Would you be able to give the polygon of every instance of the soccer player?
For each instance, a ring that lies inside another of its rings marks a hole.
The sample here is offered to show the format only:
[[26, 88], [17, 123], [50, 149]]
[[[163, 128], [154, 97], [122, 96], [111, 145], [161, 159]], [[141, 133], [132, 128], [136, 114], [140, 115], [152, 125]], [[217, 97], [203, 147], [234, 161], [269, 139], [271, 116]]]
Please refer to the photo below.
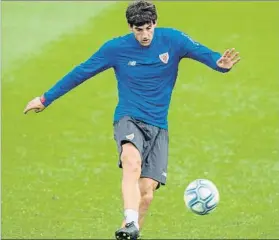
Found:
[[40, 112], [60, 97], [95, 75], [110, 68], [114, 69], [118, 85], [118, 96], [119, 100], [114, 113], [114, 136], [119, 152], [119, 166], [122, 170], [122, 193], [124, 205], [124, 220], [121, 228], [115, 232], [115, 238], [120, 239], [138, 239], [139, 231], [142, 227], [144, 218], [152, 200], [154, 191], [166, 183], [168, 159], [168, 111], [172, 93], [177, 78], [179, 62], [184, 58], [188, 58], [198, 61], [219, 72], [226, 73], [240, 60], [238, 52], [233, 49], [228, 49], [222, 55], [191, 39], [187, 34], [172, 28], [162, 28], [156, 27], [157, 19], [156, 5], [143, 0], [130, 3], [126, 11], [126, 17], [131, 33], [109, 40], [94, 53], [89, 59], [78, 65], [51, 88], [42, 95], [29, 102], [24, 110], [24, 114], [30, 111]]

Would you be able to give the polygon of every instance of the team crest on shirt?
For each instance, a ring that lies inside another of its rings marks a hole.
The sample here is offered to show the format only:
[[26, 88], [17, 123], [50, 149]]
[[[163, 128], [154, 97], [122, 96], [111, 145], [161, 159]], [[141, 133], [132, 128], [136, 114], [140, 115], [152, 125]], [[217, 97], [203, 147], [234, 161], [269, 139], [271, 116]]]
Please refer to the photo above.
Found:
[[162, 62], [166, 64], [167, 64], [169, 59], [169, 55], [167, 51], [166, 53], [160, 54], [159, 57]]

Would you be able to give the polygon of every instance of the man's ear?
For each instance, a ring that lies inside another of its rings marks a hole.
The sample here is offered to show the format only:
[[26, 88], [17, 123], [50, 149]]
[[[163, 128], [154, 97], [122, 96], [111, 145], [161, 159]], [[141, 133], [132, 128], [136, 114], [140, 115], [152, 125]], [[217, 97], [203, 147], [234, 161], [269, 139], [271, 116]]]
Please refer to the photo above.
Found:
[[128, 27], [130, 31], [132, 31], [132, 27], [128, 22]]
[[157, 26], [158, 21], [156, 20], [154, 24], [153, 23], [154, 27], [158, 27]]

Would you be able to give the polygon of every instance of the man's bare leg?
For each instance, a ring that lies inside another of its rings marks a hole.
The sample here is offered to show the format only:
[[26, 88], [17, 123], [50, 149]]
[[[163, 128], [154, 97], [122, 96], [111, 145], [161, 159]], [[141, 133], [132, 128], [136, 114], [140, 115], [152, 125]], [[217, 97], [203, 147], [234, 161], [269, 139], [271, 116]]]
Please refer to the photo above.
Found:
[[122, 144], [122, 152], [121, 157], [123, 173], [122, 178], [122, 195], [124, 204], [124, 208], [125, 222], [127, 223], [134, 222], [137, 228], [139, 228], [139, 209], [141, 197], [139, 185], [139, 180], [141, 172], [141, 156], [137, 148], [133, 144], [129, 143]]
[[141, 199], [139, 209], [139, 225], [140, 229], [142, 229], [144, 221], [144, 219], [149, 208], [153, 199], [154, 193], [158, 185], [158, 182], [152, 179], [148, 178], [142, 178], [139, 180], [139, 184], [141, 195]]
[[[140, 178], [139, 181], [139, 185], [141, 196], [141, 198], [139, 208], [139, 228], [142, 229], [144, 221], [144, 219], [149, 208], [153, 199], [154, 194], [153, 194], [157, 187], [158, 183], [158, 182], [152, 179], [148, 178]], [[125, 219], [122, 224], [122, 227], [124, 227], [126, 223]]]

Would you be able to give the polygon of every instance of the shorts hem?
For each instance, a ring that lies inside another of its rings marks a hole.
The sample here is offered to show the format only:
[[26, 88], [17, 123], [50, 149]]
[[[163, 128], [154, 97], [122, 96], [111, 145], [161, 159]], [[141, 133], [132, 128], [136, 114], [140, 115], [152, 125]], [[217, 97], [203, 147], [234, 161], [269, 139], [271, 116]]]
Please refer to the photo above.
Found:
[[148, 178], [158, 182], [158, 186], [157, 186], [156, 190], [160, 188], [161, 185], [165, 186], [166, 185], [166, 181], [162, 181], [157, 179], [159, 178], [152, 177], [148, 175], [144, 174], [141, 174], [140, 178]]

